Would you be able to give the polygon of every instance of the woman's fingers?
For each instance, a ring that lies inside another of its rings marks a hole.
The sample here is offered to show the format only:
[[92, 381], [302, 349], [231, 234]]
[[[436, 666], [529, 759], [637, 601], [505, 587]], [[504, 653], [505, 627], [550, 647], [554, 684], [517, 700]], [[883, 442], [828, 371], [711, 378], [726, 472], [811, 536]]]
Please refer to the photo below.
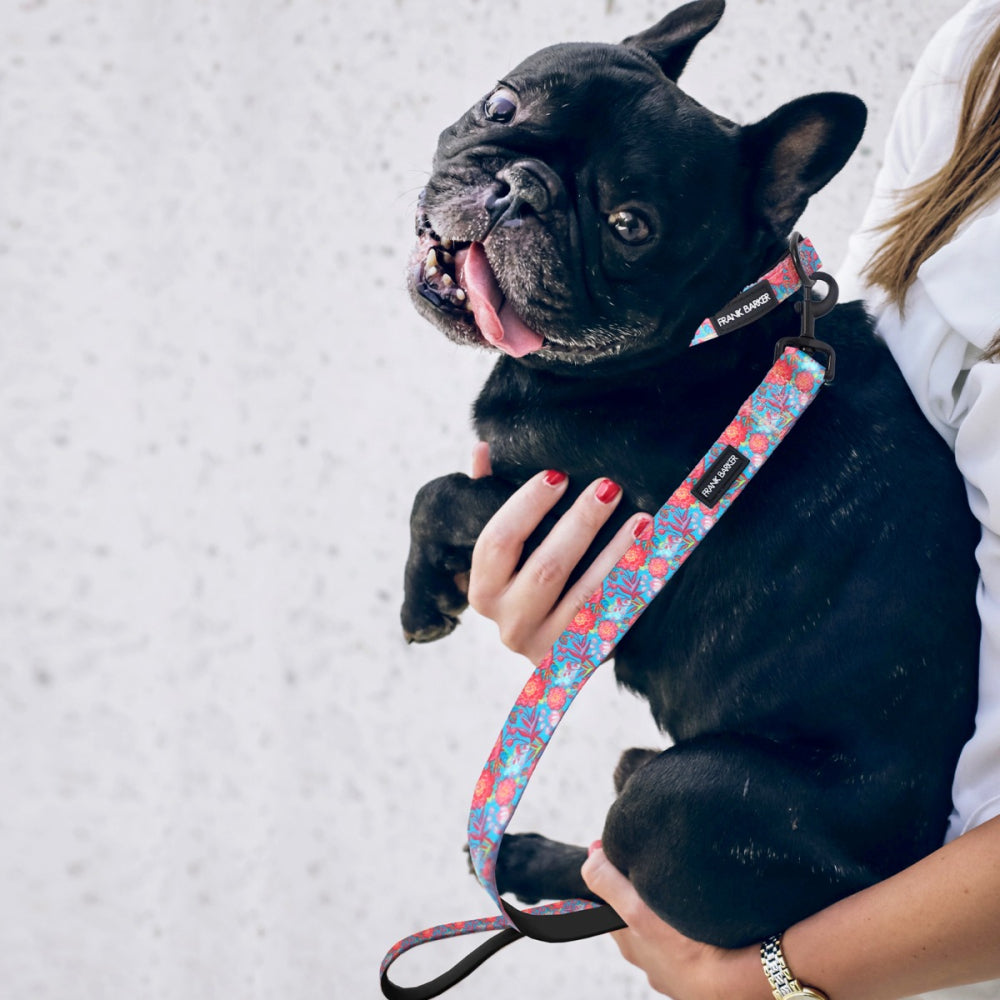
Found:
[[568, 481], [565, 474], [550, 470], [536, 475], [515, 492], [491, 519], [480, 534], [473, 551], [471, 569], [469, 600], [472, 607], [481, 613], [496, 620], [493, 612], [496, 602], [507, 590], [515, 573], [525, 542], [541, 521], [564, 494]]
[[619, 560], [638, 539], [646, 537], [649, 533], [653, 518], [648, 513], [640, 513], [633, 516], [623, 524], [614, 537], [561, 599], [552, 612], [552, 617], [555, 621], [563, 623], [563, 628], [569, 623], [584, 604], [590, 599]]
[[[519, 595], [525, 605], [544, 607], [546, 618], [554, 611], [572, 573], [614, 511], [621, 499], [621, 488], [606, 478], [589, 484], [525, 562], [516, 579], [511, 582], [511, 591]], [[594, 590], [592, 585], [586, 596]]]
[[612, 907], [626, 923], [634, 923], [644, 906], [631, 882], [606, 857], [599, 843], [595, 843], [589, 850], [587, 859], [581, 869], [581, 874], [587, 887]]
[[475, 479], [482, 478], [491, 475], [492, 471], [489, 448], [488, 442], [480, 441], [473, 447], [472, 459], [471, 478]]
[[472, 607], [497, 623], [504, 644], [538, 662], [625, 551], [651, 522], [649, 515], [639, 514], [631, 517], [569, 591], [564, 594], [568, 580], [621, 499], [621, 489], [608, 479], [598, 480], [588, 486], [518, 570], [518, 565], [526, 540], [563, 494], [566, 484], [565, 476], [550, 471], [536, 476], [515, 493], [483, 530], [473, 554], [469, 599]]

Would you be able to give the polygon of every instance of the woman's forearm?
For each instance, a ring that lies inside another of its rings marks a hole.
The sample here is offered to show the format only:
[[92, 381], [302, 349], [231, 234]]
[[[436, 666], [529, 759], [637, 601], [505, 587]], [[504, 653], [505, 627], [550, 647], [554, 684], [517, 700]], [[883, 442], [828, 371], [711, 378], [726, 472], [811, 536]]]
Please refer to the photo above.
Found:
[[[896, 876], [839, 902], [791, 927], [784, 935], [783, 950], [790, 969], [801, 982], [821, 990], [832, 1000], [895, 1000], [951, 986], [1000, 978], [1000, 817], [967, 834]], [[678, 1000], [770, 1000], [772, 994], [761, 965], [758, 946], [728, 951], [688, 940], [657, 917], [640, 899], [631, 884], [597, 848], [582, 869], [586, 883], [619, 912], [629, 925], [613, 935], [626, 958], [645, 972], [653, 988]]]
[[790, 968], [805, 983], [812, 984], [828, 993], [832, 1000], [893, 1000], [953, 985], [1000, 978], [1000, 817], [975, 829], [887, 881], [841, 901], [787, 930], [783, 946]]

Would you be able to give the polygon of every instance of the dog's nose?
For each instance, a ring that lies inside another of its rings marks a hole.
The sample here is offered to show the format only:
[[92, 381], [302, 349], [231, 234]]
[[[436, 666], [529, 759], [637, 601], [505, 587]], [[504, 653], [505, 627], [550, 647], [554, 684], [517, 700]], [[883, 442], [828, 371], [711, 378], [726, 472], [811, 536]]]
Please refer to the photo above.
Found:
[[503, 168], [496, 173], [497, 184], [487, 197], [485, 205], [493, 225], [518, 225], [529, 215], [541, 216], [551, 211], [560, 200], [563, 189], [558, 176], [548, 167], [539, 161], [517, 161]]

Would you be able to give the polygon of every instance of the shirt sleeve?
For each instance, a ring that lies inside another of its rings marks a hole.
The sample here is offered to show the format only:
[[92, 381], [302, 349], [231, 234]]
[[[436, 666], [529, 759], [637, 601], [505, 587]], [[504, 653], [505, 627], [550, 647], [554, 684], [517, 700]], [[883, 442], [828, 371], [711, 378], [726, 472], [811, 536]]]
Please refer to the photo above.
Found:
[[983, 526], [982, 538], [976, 554], [981, 576], [977, 597], [982, 626], [978, 707], [975, 733], [963, 750], [956, 773], [953, 791], [955, 814], [949, 836], [956, 836], [1000, 814], [1000, 434], [1000, 364], [980, 362], [972, 366], [961, 399], [965, 412], [957, 433], [955, 444], [956, 460], [966, 480], [971, 508]]

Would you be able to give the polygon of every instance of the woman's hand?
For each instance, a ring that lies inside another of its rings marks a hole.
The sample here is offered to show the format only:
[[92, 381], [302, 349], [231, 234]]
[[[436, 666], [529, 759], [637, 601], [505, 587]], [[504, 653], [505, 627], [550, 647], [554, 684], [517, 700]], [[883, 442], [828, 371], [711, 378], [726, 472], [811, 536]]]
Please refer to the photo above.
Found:
[[[621, 499], [621, 487], [607, 479], [597, 480], [588, 486], [519, 570], [518, 565], [526, 540], [563, 495], [569, 481], [563, 473], [551, 470], [539, 473], [522, 486], [491, 519], [479, 537], [473, 553], [468, 594], [470, 607], [497, 623], [503, 643], [537, 664], [626, 550], [651, 522], [651, 515], [642, 513], [632, 516], [568, 591], [564, 592], [569, 577]], [[490, 474], [488, 446], [480, 442], [473, 454], [473, 478]]]
[[612, 934], [624, 958], [644, 971], [652, 989], [678, 1000], [771, 1000], [772, 995], [763, 972], [757, 947], [727, 950], [700, 943], [685, 937], [658, 917], [641, 899], [629, 880], [610, 863], [598, 844], [594, 845], [582, 869], [584, 880], [589, 888], [610, 904], [629, 926]]

